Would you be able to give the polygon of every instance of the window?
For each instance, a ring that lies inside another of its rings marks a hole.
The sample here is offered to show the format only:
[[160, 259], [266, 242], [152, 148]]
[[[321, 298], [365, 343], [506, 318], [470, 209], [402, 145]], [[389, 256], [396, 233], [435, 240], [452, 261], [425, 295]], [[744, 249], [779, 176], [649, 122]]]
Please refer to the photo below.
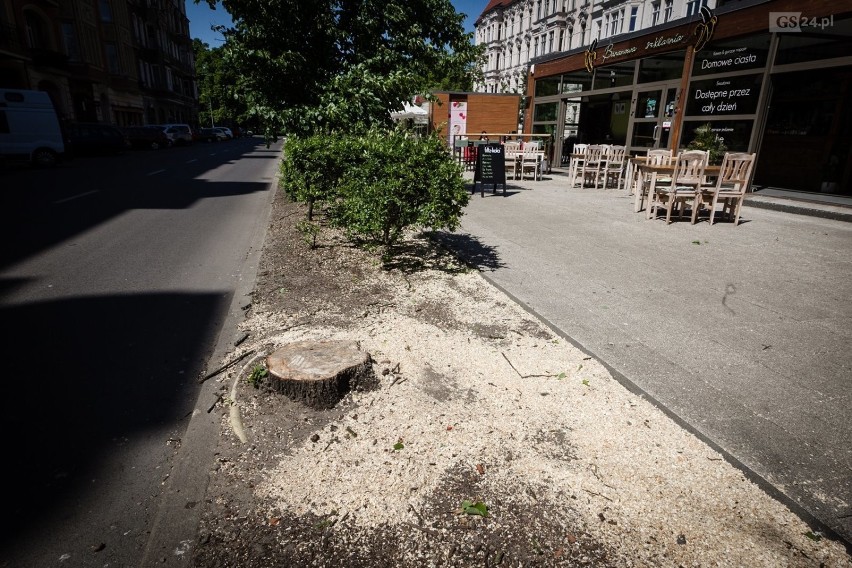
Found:
[[660, 3], [656, 1], [653, 5], [652, 20], [652, 26], [656, 26], [659, 22], [660, 16]]
[[560, 30], [559, 41], [557, 48], [559, 51], [563, 51], [564, 34], [565, 32], [564, 30]]
[[629, 27], [629, 31], [633, 32], [636, 28], [636, 23], [638, 12], [638, 7], [635, 6], [631, 8], [630, 22]]
[[689, 16], [698, 14], [701, 6], [707, 7], [708, 0], [688, 0], [686, 8], [686, 15]]
[[117, 46], [115, 43], [109, 42], [104, 44], [107, 62], [107, 67], [110, 73], [115, 74], [120, 74], [121, 72]]
[[546, 15], [550, 13], [550, 0], [545, 0], [544, 9], [544, 14]]
[[106, 22], [111, 22], [113, 21], [110, 4], [108, 0], [99, 0], [99, 8], [101, 21]]
[[541, 18], [541, 12], [542, 6], [541, 1], [538, 1], [536, 5], [536, 18], [539, 19]]
[[49, 49], [48, 37], [46, 34], [46, 27], [42, 18], [35, 12], [28, 9], [25, 13], [27, 40], [30, 48], [37, 49]]
[[537, 36], [534, 41], [534, 57], [537, 57], [539, 53], [539, 39]]
[[548, 52], [551, 53], [554, 51], [554, 33], [552, 30], [549, 35], [548, 46]]
[[664, 21], [667, 22], [671, 20], [673, 7], [673, 1], [671, 0], [666, 0], [665, 12]]
[[65, 51], [70, 61], [80, 61], [79, 49], [73, 23], [69, 22], [63, 22], [61, 25], [63, 42]]

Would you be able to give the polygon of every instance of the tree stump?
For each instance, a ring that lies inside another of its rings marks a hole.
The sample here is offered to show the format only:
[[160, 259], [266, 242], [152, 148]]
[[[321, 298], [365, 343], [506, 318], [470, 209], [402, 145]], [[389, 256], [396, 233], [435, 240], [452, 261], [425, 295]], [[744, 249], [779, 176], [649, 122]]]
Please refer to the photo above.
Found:
[[355, 388], [366, 388], [375, 381], [370, 354], [360, 350], [356, 341], [303, 341], [290, 344], [280, 348], [267, 357], [267, 367], [272, 388], [293, 400], [318, 409], [331, 408], [351, 390]]

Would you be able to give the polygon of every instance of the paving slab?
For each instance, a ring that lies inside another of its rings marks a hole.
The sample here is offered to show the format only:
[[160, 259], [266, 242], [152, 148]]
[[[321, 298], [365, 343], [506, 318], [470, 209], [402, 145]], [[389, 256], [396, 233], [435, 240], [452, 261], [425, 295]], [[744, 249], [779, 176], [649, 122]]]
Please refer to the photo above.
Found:
[[[843, 199], [825, 203], [790, 200], [773, 208], [744, 206], [739, 227], [724, 221], [711, 226], [705, 219], [692, 226], [688, 218], [669, 224], [633, 212], [633, 198], [623, 190], [568, 189], [566, 172], [556, 169], [540, 181], [509, 181], [507, 195], [475, 192], [465, 212], [460, 230], [443, 239], [481, 269], [487, 278], [557, 330], [608, 365], [627, 386], [651, 398], [805, 517], [823, 525], [848, 543], [852, 542], [852, 423], [849, 419], [852, 381], [852, 229]], [[783, 193], [765, 199], [783, 200]]]

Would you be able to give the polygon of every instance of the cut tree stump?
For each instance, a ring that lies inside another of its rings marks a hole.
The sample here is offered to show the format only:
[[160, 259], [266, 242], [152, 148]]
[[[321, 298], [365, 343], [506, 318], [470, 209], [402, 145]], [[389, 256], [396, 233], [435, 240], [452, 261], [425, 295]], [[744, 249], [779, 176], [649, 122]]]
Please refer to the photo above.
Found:
[[356, 341], [303, 341], [290, 344], [278, 349], [267, 357], [267, 367], [272, 388], [293, 400], [314, 408], [323, 409], [331, 408], [351, 390], [357, 388], [367, 388], [375, 382], [370, 354], [360, 350]]

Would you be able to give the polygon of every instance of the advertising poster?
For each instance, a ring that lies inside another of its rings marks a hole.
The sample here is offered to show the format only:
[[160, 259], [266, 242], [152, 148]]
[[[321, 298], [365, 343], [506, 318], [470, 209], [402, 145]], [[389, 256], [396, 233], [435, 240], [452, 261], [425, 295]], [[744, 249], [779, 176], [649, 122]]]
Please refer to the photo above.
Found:
[[448, 142], [451, 144], [456, 140], [458, 135], [466, 133], [467, 111], [467, 101], [453, 101], [450, 105], [449, 134]]

